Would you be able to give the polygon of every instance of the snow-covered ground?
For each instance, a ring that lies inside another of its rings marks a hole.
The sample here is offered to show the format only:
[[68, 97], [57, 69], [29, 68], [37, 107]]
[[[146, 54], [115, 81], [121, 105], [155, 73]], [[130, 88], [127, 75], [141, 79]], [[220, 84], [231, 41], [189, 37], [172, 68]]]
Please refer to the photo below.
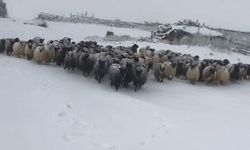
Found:
[[[147, 83], [139, 92], [135, 93], [132, 88], [116, 91], [108, 86], [108, 78], [99, 86], [92, 77], [85, 78], [77, 71], [70, 73], [54, 65], [39, 65], [33, 62], [0, 54], [0, 130], [0, 149], [13, 150], [21, 149], [30, 150], [43, 150], [47, 149], [58, 150], [84, 149], [89, 150], [164, 150], [168, 149], [175, 150], [185, 149], [190, 150], [248, 150], [250, 146], [249, 140], [250, 136], [250, 108], [249, 91], [250, 81], [245, 81], [230, 83], [224, 86], [206, 85], [200, 83], [194, 86], [183, 80], [167, 81], [161, 84], [155, 82], [151, 74]], [[23, 25], [20, 21], [14, 22], [0, 19], [0, 37], [17, 37], [25, 39], [41, 36], [47, 39], [57, 39], [67, 36], [71, 37], [75, 40], [80, 40], [86, 36], [96, 35], [100, 36], [105, 35], [107, 27], [102, 26], [73, 24], [49, 23], [49, 29], [28, 25]], [[199, 55], [203, 58], [228, 58], [233, 62], [238, 62], [238, 58], [245, 63], [250, 63], [250, 57], [232, 53], [223, 53], [200, 47], [174, 46], [158, 43], [137, 42], [139, 46], [150, 46], [157, 49], [167, 49], [195, 55]], [[118, 28], [117, 32], [129, 34], [135, 37], [143, 36], [144, 32], [132, 30], [127, 31]], [[101, 44], [128, 45], [135, 44], [135, 40], [126, 42], [101, 42]], [[213, 55], [209, 55], [212, 51]]]
[[74, 41], [78, 41], [82, 40], [87, 37], [92, 36], [96, 36], [105, 37], [107, 31], [111, 31], [115, 33], [117, 35], [128, 35], [135, 38], [144, 37], [150, 37], [151, 33], [145, 31], [133, 29], [123, 28], [110, 27], [101, 25], [89, 24], [78, 24], [68, 23], [52, 22], [48, 22], [48, 28], [45, 28], [33, 25], [23, 24], [23, 23], [28, 21], [16, 20], [14, 21], [10, 19], [1, 19], [0, 17], [0, 38], [8, 38], [19, 37], [25, 40], [38, 36], [42, 37], [46, 39], [60, 39], [66, 36], [68, 37], [72, 37]]
[[250, 82], [248, 81], [232, 83], [225, 86], [207, 86], [200, 84], [193, 86], [189, 84], [185, 81], [177, 80], [160, 84], [156, 83], [151, 75], [147, 84], [138, 93], [134, 93], [132, 88], [127, 90], [123, 89], [117, 92], [109, 87], [107, 81], [99, 86], [92, 77], [85, 78], [78, 72], [69, 73], [61, 68], [51, 65], [38, 65], [32, 62], [3, 55], [0, 55], [0, 70], [1, 74], [0, 83], [0, 119], [2, 120], [0, 126], [0, 148], [10, 150], [22, 149], [31, 150], [42, 150], [46, 149], [65, 150], [73, 149], [120, 150], [138, 149], [145, 150], [160, 149], [158, 150], [171, 149], [176, 150], [180, 149], [197, 150], [219, 150], [223, 149], [232, 150], [247, 150], [250, 146], [250, 122], [249, 118], [250, 112], [249, 90]]

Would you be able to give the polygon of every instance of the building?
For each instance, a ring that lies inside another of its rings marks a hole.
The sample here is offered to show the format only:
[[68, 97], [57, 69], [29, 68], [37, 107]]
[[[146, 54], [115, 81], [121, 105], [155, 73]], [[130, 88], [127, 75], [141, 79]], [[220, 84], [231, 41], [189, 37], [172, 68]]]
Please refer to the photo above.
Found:
[[0, 17], [7, 17], [7, 12], [6, 3], [5, 3], [1, 0], [0, 1]]

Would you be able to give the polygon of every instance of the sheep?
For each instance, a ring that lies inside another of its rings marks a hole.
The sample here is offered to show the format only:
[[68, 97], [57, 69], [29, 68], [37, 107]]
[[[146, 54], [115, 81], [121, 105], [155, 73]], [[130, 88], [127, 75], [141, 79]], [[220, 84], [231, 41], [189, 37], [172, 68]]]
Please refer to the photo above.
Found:
[[43, 49], [40, 54], [42, 59], [42, 62], [47, 64], [51, 61], [50, 50], [47, 46], [46, 44], [45, 46], [44, 44]]
[[229, 71], [225, 63], [223, 65], [222, 63], [218, 63], [216, 67], [216, 73], [215, 82], [217, 82], [217, 84], [224, 84], [228, 81], [230, 77], [229, 75]]
[[25, 55], [25, 50], [26, 42], [22, 41], [18, 41], [20, 42], [16, 42], [13, 46], [13, 55], [19, 58], [26, 56]]
[[63, 45], [67, 47], [71, 45], [71, 40], [73, 39], [66, 37], [64, 37], [64, 38], [60, 40]]
[[33, 60], [39, 64], [41, 64], [44, 60], [42, 53], [44, 50], [44, 46], [40, 46], [36, 47], [36, 48], [34, 52]]
[[123, 87], [127, 88], [129, 83], [133, 81], [133, 65], [134, 67], [133, 59], [125, 58], [123, 59], [122, 59], [120, 63], [121, 67], [125, 70], [125, 73], [123, 81]]
[[5, 46], [6, 40], [5, 39], [1, 39], [0, 42], [0, 53], [3, 53], [5, 50]]
[[197, 55], [193, 57], [194, 62], [195, 61], [199, 61], [200, 57]]
[[212, 66], [207, 66], [207, 68], [206, 66], [202, 72], [203, 82], [204, 80], [206, 84], [209, 83], [210, 83], [215, 79], [216, 75], [216, 69]]
[[154, 64], [153, 68], [154, 72], [154, 76], [158, 83], [159, 82], [163, 82], [165, 69], [165, 65], [162, 63], [157, 63], [155, 64]]
[[182, 60], [183, 61], [178, 61], [176, 65], [177, 65], [176, 68], [176, 75], [175, 75], [177, 78], [184, 77], [186, 78], [186, 75], [188, 70], [190, 66], [190, 63], [186, 63], [186, 62]]
[[13, 50], [13, 46], [16, 42], [21, 41], [17, 38], [13, 39], [7, 39], [5, 44], [6, 54], [10, 56], [12, 54]]
[[33, 54], [36, 47], [36, 43], [35, 45], [32, 40], [29, 40], [26, 45], [25, 48], [25, 52], [24, 50], [25, 56], [25, 57], [27, 60], [31, 60], [33, 58]]
[[188, 79], [191, 83], [191, 84], [195, 85], [195, 83], [199, 80], [200, 76], [200, 71], [198, 65], [198, 63], [197, 62], [193, 62], [190, 66], [186, 74], [187, 81]]
[[98, 82], [100, 85], [102, 78], [106, 75], [107, 69], [107, 62], [105, 58], [106, 57], [100, 57], [96, 62], [94, 66], [94, 72], [95, 78]]
[[146, 65], [147, 71], [148, 73], [152, 67], [153, 67], [151, 63], [150, 62], [150, 58], [146, 56], [141, 56], [143, 57], [139, 58], [139, 61], [144, 63]]
[[229, 71], [230, 75], [230, 80], [234, 81], [235, 80], [240, 80], [240, 68], [239, 64], [233, 64], [230, 69]]
[[140, 90], [142, 86], [146, 83], [147, 79], [147, 69], [145, 64], [140, 63], [136, 63], [133, 70], [133, 82], [135, 89], [135, 91], [136, 93], [139, 88]]
[[112, 64], [109, 68], [108, 75], [109, 73], [110, 82], [111, 80], [110, 84], [112, 88], [114, 85], [117, 92], [120, 87], [122, 83], [124, 76], [125, 71], [124, 68], [123, 68], [118, 64]]
[[60, 48], [56, 51], [55, 56], [55, 61], [58, 66], [59, 66], [63, 65], [67, 51], [65, 48]]
[[96, 61], [96, 56], [94, 54], [82, 53], [80, 57], [79, 58], [79, 63], [81, 72], [82, 70], [83, 76], [87, 77], [93, 70], [94, 65]]
[[209, 67], [209, 62], [206, 60], [204, 60], [200, 62], [198, 66], [200, 71], [200, 77], [199, 81], [204, 81], [203, 78], [204, 80], [203, 75], [203, 71], [208, 65]]
[[69, 72], [71, 70], [72, 72], [75, 68], [75, 65], [73, 57], [73, 53], [74, 52], [70, 51], [66, 54], [64, 61], [64, 65], [63, 63], [64, 67], [64, 69], [68, 69]]
[[38, 45], [44, 44], [43, 43], [45, 39], [44, 39], [40, 37], [36, 37], [32, 39], [34, 42], [35, 43]]
[[149, 61], [147, 58], [146, 60], [144, 56], [144, 58], [140, 57], [135, 57], [134, 55], [133, 60], [135, 64], [136, 62], [137, 66], [139, 64], [144, 66], [147, 70], [148, 72], [148, 65]]
[[141, 48], [139, 49], [139, 53], [140, 53], [146, 56], [151, 58], [152, 56], [153, 58], [154, 52], [155, 50], [150, 48], [148, 45], [146, 48]]
[[137, 53], [137, 49], [140, 47], [136, 44], [135, 44], [129, 49], [133, 52], [131, 53]]
[[249, 80], [250, 78], [250, 65], [247, 65], [247, 74]]
[[73, 50], [73, 59], [75, 67], [75, 68], [79, 68], [79, 63], [80, 51], [78, 50]]
[[160, 56], [162, 55], [155, 54], [150, 60], [152, 64], [153, 67], [154, 65], [154, 64], [162, 62], [161, 61], [161, 57]]
[[165, 66], [164, 77], [168, 79], [169, 80], [171, 80], [175, 77], [176, 73], [176, 68], [177, 64], [174, 62], [165, 62], [164, 64]]
[[247, 66], [246, 65], [242, 65], [241, 67], [240, 65], [240, 72], [239, 70], [240, 74], [239, 72], [240, 78], [240, 80], [246, 80], [247, 78]]
[[46, 62], [49, 63], [50, 62], [54, 62], [55, 61], [55, 57], [56, 53], [55, 55], [56, 51], [55, 53], [55, 48], [53, 44], [45, 44], [44, 48], [44, 52], [47, 57], [47, 58]]

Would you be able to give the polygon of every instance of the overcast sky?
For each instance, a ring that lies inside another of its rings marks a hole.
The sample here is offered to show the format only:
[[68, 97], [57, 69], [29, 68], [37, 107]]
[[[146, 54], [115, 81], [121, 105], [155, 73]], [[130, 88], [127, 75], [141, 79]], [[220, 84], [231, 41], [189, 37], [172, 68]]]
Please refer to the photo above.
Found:
[[235, 29], [240, 29], [246, 31], [250, 31], [250, 0], [4, 0], [7, 4], [9, 10], [9, 14], [11, 17], [24, 18], [28, 19], [36, 16], [40, 12], [46, 12], [60, 14], [68, 14], [71, 12], [81, 12], [88, 11], [95, 14], [96, 17], [111, 19], [115, 19], [119, 18], [123, 20], [135, 21], [139, 21], [141, 22], [145, 20], [153, 21], [168, 22], [172, 23], [178, 20], [187, 18], [200, 20], [200, 22], [205, 22], [206, 24], [218, 27], [223, 27]]

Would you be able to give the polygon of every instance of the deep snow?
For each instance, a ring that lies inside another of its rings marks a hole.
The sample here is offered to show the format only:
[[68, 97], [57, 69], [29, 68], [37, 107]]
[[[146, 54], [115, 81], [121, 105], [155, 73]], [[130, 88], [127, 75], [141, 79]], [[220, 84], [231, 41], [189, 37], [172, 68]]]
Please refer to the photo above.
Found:
[[219, 150], [223, 149], [232, 150], [244, 150], [250, 147], [249, 139], [250, 137], [250, 120], [249, 81], [232, 83], [225, 86], [208, 86], [201, 84], [194, 86], [183, 80], [167, 81], [161, 84], [156, 83], [151, 75], [148, 82], [138, 93], [134, 93], [132, 88], [127, 90], [123, 89], [117, 92], [108, 86], [107, 79], [105, 83], [98, 85], [92, 77], [85, 78], [78, 72], [69, 73], [61, 68], [53, 65], [40, 65], [21, 59], [0, 55], [0, 70], [1, 74], [0, 83], [0, 119], [2, 120], [0, 126], [0, 148], [10, 150], [20, 149], [33, 150], [56, 149], [54, 150], [84, 149], [94, 149], [101, 150], [105, 149], [120, 150], [138, 149], [147, 150], [157, 149], [162, 150], [166, 149], [211, 150]]
[[[201, 83], [194, 86], [183, 80], [166, 81], [162, 84], [156, 83], [152, 75], [140, 92], [135, 93], [132, 88], [116, 91], [108, 86], [108, 78], [99, 86], [92, 77], [85, 78], [77, 71], [70, 73], [54, 65], [39, 65], [33, 62], [0, 54], [0, 129], [0, 149], [13, 150], [19, 149], [32, 150], [43, 150], [47, 149], [60, 150], [85, 149], [90, 150], [150, 150], [154, 149], [161, 150], [169, 149], [174, 150], [184, 149], [189, 150], [247, 150], [250, 146], [250, 119], [249, 81], [230, 83], [224, 86], [206, 85]], [[57, 31], [57, 24], [50, 23], [48, 29], [29, 25], [25, 26], [18, 22], [7, 21], [0, 19], [0, 38], [8, 36], [17, 36], [22, 39], [26, 39], [40, 36], [50, 39], [57, 39], [65, 36], [69, 36], [76, 40], [89, 35], [80, 35], [77, 28], [84, 28], [77, 24], [60, 24]], [[238, 62], [238, 58], [245, 63], [250, 63], [249, 57], [233, 53], [223, 53], [200, 47], [174, 46], [158, 43], [136, 42], [141, 46], [149, 45], [157, 49], [169, 49], [186, 53], [197, 54], [204, 58], [228, 58], [233, 62]], [[86, 26], [86, 31], [92, 31], [87, 28], [99, 28], [95, 34], [99, 36], [106, 31], [106, 27], [101, 28], [91, 25]], [[101, 44], [130, 45], [136, 41], [126, 42], [101, 42]], [[125, 32], [137, 37], [140, 33], [130, 30]], [[73, 28], [69, 33], [69, 26]], [[214, 55], [210, 56], [211, 51]]]

